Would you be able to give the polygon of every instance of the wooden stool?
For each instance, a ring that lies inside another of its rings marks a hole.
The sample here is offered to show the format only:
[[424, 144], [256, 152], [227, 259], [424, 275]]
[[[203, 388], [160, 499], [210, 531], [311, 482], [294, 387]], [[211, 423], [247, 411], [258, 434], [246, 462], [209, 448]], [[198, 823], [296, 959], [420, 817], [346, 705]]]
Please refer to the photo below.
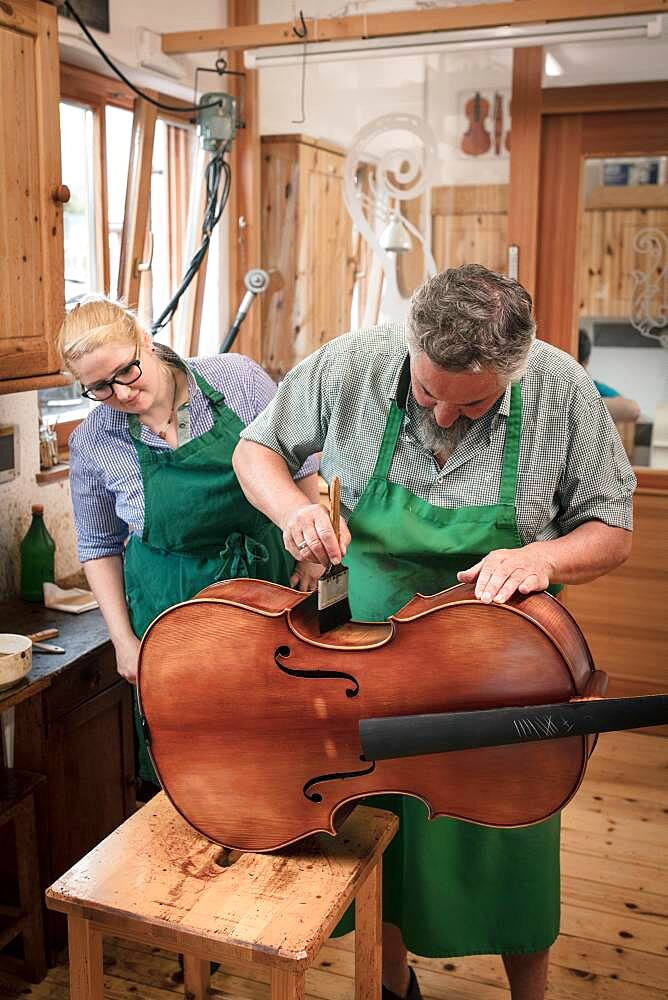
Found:
[[1, 956], [0, 965], [7, 970], [20, 973], [27, 981], [38, 982], [46, 975], [46, 960], [42, 913], [42, 897], [39, 875], [39, 866], [34, 791], [45, 780], [43, 776], [0, 766], [0, 828], [13, 821], [16, 850], [16, 866], [18, 886], [18, 906], [2, 906], [2, 914], [6, 918], [0, 926], [0, 949], [4, 947], [21, 934], [23, 945], [23, 961], [7, 956]]
[[206, 997], [211, 961], [262, 964], [270, 966], [272, 1000], [302, 1000], [306, 972], [351, 901], [356, 900], [356, 1000], [379, 1000], [381, 984], [381, 855], [397, 830], [398, 819], [389, 812], [358, 805], [342, 824], [336, 839], [321, 833], [273, 854], [227, 853], [195, 832], [174, 809], [164, 793], [158, 794], [47, 890], [47, 907], [65, 912], [68, 917], [71, 1000], [103, 1000], [102, 937], [121, 937], [184, 954], [184, 990], [195, 1000]]

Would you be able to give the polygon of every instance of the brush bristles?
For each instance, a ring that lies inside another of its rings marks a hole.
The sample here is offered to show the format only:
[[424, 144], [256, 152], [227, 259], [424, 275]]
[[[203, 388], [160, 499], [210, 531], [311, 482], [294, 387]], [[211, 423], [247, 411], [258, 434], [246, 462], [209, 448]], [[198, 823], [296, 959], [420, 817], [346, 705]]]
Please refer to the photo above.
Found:
[[342, 599], [319, 611], [318, 615], [319, 625], [319, 630], [321, 634], [332, 630], [350, 621], [352, 617], [349, 601], [347, 596]]

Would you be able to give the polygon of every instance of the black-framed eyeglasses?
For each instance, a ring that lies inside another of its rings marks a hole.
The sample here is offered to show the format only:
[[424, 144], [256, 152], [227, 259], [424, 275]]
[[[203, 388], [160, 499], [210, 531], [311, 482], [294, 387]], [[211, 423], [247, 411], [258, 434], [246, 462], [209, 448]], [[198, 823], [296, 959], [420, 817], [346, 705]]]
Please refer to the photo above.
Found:
[[103, 401], [111, 397], [114, 393], [113, 384], [130, 385], [137, 381], [141, 376], [141, 370], [140, 359], [136, 358], [117, 372], [113, 378], [106, 380], [102, 380], [82, 389], [81, 396], [98, 401]]

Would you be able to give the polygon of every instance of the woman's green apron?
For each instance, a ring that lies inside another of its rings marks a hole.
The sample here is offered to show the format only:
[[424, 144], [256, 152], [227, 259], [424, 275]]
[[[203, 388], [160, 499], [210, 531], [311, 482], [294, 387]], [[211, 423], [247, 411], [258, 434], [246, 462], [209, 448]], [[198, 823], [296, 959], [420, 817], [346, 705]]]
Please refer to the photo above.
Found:
[[[125, 590], [133, 631], [140, 638], [156, 616], [169, 607], [187, 599], [217, 580], [248, 576], [288, 585], [294, 562], [284, 548], [280, 531], [246, 500], [232, 467], [232, 454], [244, 425], [235, 413], [225, 405], [224, 396], [193, 371], [198, 386], [211, 403], [214, 421], [212, 429], [174, 449], [152, 449], [141, 440], [141, 425], [135, 415], [130, 415], [129, 426], [139, 461], [143, 481], [145, 502], [143, 538], [131, 534], [124, 556]], [[158, 783], [147, 749], [135, 701], [135, 720], [139, 743], [139, 774], [142, 779]]]
[[[559, 880], [559, 816], [529, 828], [505, 830], [488, 828], [442, 817], [428, 822], [425, 804], [412, 797], [392, 795], [372, 798], [369, 803], [392, 809], [400, 818], [400, 831], [384, 855], [383, 919], [400, 927], [409, 950], [426, 957], [533, 952], [549, 947], [558, 934], [560, 909]], [[430, 595], [457, 583], [456, 572], [469, 567], [492, 550], [522, 546], [516, 523], [515, 503], [522, 411], [521, 386], [517, 383], [512, 386], [498, 504], [451, 509], [433, 506], [387, 479], [405, 413], [393, 400], [373, 475], [349, 521], [352, 539], [345, 561], [350, 569], [350, 600], [354, 619], [383, 620], [403, 606], [417, 592]], [[353, 927], [349, 914], [336, 930], [340, 934]]]

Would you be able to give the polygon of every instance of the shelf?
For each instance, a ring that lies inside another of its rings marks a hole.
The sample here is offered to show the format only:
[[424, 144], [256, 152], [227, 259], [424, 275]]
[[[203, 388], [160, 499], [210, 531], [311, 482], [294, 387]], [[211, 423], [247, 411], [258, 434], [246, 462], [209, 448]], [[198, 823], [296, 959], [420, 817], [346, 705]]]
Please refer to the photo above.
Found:
[[37, 483], [41, 485], [52, 483], [69, 478], [69, 463], [59, 463], [50, 469], [41, 471], [37, 473], [35, 478]]

